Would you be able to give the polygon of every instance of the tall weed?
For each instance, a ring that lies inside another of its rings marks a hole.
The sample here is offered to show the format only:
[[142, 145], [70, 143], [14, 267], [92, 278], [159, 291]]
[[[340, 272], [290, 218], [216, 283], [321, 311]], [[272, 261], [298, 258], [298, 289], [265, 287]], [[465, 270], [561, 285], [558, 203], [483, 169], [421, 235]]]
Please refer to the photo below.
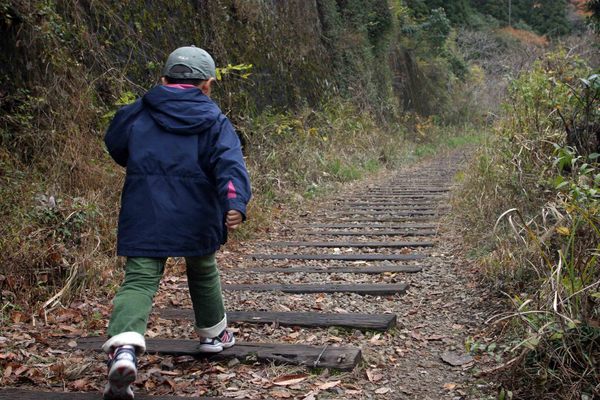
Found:
[[514, 356], [500, 376], [506, 388], [519, 398], [544, 399], [548, 398], [581, 399], [600, 395], [600, 375], [598, 363], [600, 359], [600, 268], [597, 261], [600, 251], [600, 180], [598, 154], [589, 152], [591, 135], [583, 146], [571, 146], [565, 115], [587, 114], [586, 122], [593, 126], [598, 122], [598, 115], [582, 108], [578, 90], [587, 91], [585, 78], [593, 74], [582, 60], [558, 52], [550, 54], [512, 82], [504, 116], [498, 124], [494, 138], [481, 150], [465, 180], [457, 209], [462, 210], [466, 236], [484, 250], [485, 256], [480, 259], [489, 283], [510, 298], [513, 309], [492, 319], [506, 328]]

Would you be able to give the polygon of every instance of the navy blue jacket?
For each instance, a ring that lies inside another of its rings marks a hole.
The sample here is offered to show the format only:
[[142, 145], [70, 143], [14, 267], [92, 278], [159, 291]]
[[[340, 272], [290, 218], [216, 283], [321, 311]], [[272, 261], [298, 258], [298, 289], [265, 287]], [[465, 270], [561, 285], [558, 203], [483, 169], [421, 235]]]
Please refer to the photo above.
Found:
[[126, 168], [126, 178], [122, 194], [119, 221], [117, 254], [124, 256], [158, 257], [181, 256], [201, 256], [215, 252], [226, 240], [225, 215], [228, 210], [239, 210], [245, 218], [247, 204], [251, 196], [251, 189], [238, 137], [233, 127], [214, 102], [197, 88], [184, 88], [171, 85], [155, 87], [134, 103], [119, 110], [110, 125], [105, 137], [105, 142], [110, 154], [116, 162]]

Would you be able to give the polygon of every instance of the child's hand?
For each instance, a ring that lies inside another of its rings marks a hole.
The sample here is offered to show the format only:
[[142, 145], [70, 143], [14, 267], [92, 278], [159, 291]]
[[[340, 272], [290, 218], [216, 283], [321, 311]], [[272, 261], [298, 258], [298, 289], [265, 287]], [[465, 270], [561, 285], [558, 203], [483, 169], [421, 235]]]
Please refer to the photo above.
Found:
[[226, 224], [225, 222], [226, 227], [230, 230], [234, 230], [238, 228], [241, 224], [243, 222], [243, 218], [241, 213], [239, 211], [235, 210], [230, 210], [227, 212], [226, 219]]

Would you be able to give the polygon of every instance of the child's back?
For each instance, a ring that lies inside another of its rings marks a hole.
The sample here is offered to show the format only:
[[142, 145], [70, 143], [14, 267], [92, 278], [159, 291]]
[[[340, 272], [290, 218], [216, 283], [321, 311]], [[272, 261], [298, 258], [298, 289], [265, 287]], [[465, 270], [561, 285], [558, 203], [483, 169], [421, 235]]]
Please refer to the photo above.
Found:
[[233, 209], [245, 214], [245, 205], [249, 197], [249, 184], [239, 146], [239, 140], [231, 124], [211, 99], [196, 88], [179, 85], [161, 85], [152, 89], [141, 99], [120, 111], [111, 125], [106, 137], [107, 146], [117, 162], [127, 167], [127, 177], [123, 192], [119, 223], [118, 255], [159, 257], [204, 255], [216, 251], [225, 239], [223, 220], [224, 211]]
[[109, 152], [116, 162], [127, 168], [119, 220], [117, 254], [127, 257], [124, 282], [113, 300], [113, 310], [108, 329], [109, 338], [102, 347], [109, 357], [108, 382], [103, 393], [106, 400], [133, 399], [132, 385], [137, 375], [137, 357], [145, 351], [145, 333], [154, 295], [158, 288], [168, 256], [185, 257], [188, 284], [195, 315], [195, 327], [200, 339], [198, 349], [205, 352], [218, 352], [235, 344], [235, 337], [228, 330], [215, 254], [220, 245], [225, 242], [227, 229], [236, 229], [245, 218], [246, 205], [252, 195], [238, 137], [231, 124], [209, 97], [216, 73], [213, 58], [201, 48], [185, 47], [176, 50], [170, 55], [161, 78], [162, 84], [152, 89], [136, 102], [119, 110], [104, 137]]

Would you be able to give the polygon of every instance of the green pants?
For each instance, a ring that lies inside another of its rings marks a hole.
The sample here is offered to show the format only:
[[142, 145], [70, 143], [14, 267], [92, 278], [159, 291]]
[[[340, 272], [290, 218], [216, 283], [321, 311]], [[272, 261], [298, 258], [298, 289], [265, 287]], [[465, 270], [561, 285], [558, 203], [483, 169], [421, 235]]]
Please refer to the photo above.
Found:
[[[151, 311], [153, 298], [158, 289], [164, 270], [166, 258], [129, 257], [126, 264], [124, 281], [113, 301], [113, 309], [108, 329], [108, 336], [112, 337], [124, 332], [136, 332], [144, 336], [147, 326], [148, 318]], [[213, 337], [218, 335], [226, 325], [226, 321], [219, 275], [214, 254], [201, 257], [186, 257], [186, 266], [189, 290], [194, 310], [196, 328], [201, 337]]]

